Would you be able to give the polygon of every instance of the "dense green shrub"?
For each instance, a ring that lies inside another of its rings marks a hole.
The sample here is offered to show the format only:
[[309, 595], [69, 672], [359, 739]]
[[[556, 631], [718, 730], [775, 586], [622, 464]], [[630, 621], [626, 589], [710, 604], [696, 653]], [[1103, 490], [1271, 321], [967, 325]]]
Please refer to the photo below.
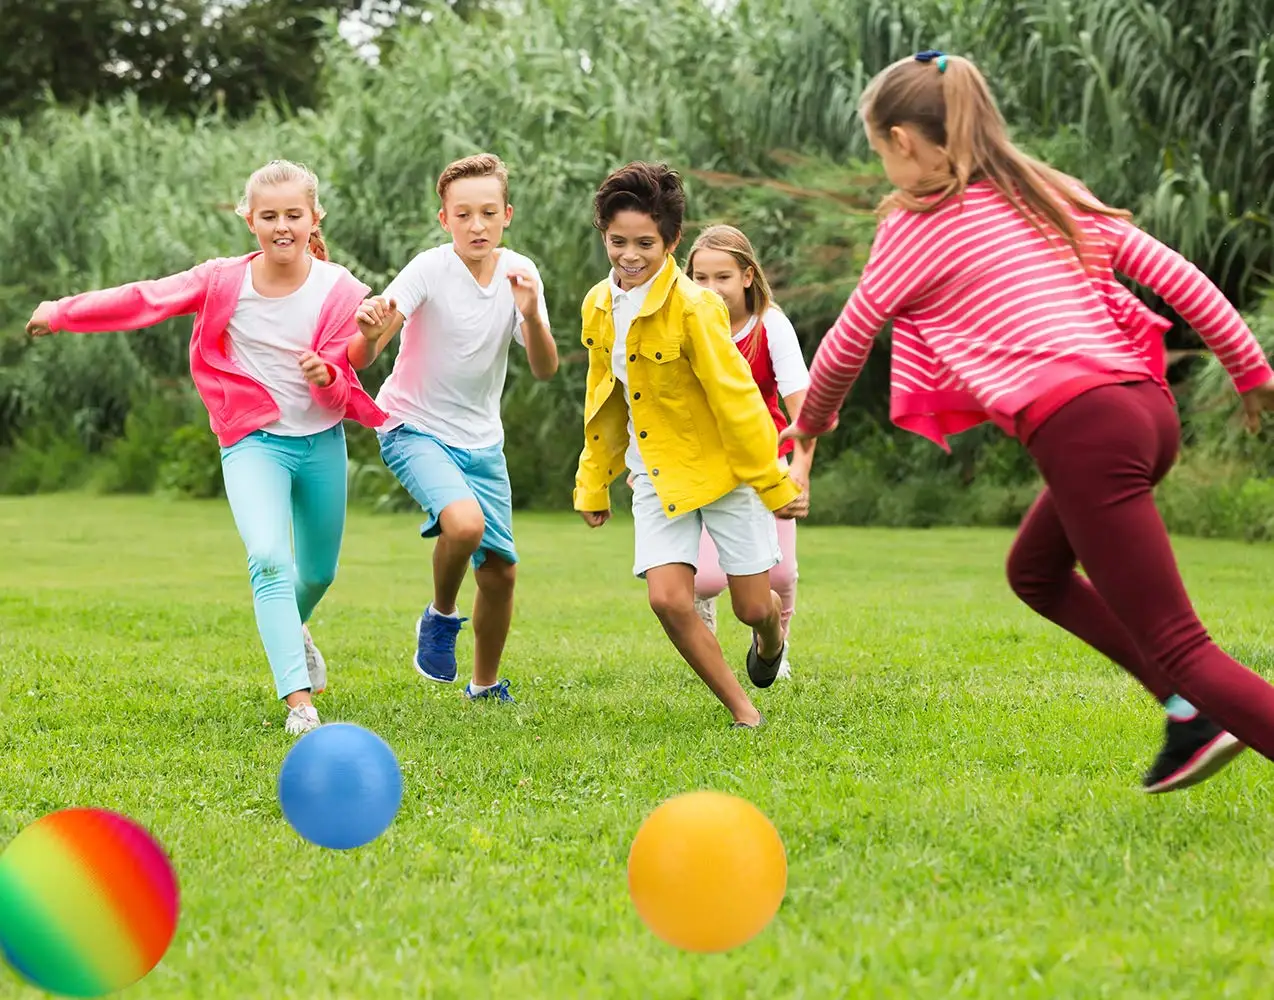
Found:
[[[320, 110], [288, 115], [265, 107], [245, 120], [164, 118], [127, 100], [80, 114], [54, 108], [22, 124], [0, 120], [0, 451], [0, 489], [174, 490], [204, 496], [221, 492], [217, 449], [186, 372], [190, 319], [176, 319], [148, 332], [27, 341], [20, 328], [38, 300], [178, 270], [211, 255], [244, 253], [254, 242], [232, 210], [248, 172], [273, 155], [304, 160], [321, 175], [332, 255], [377, 290], [415, 253], [446, 238], [437, 223], [433, 178], [455, 155], [492, 148], [510, 163], [515, 219], [507, 241], [539, 262], [563, 361], [557, 379], [536, 384], [515, 352], [504, 402], [511, 476], [519, 506], [565, 506], [577, 455], [584, 370], [578, 342], [578, 304], [607, 266], [591, 222], [591, 193], [602, 175], [628, 158], [665, 158], [685, 172], [691, 198], [687, 240], [704, 224], [728, 219], [745, 229], [760, 248], [777, 293], [811, 356], [867, 257], [884, 180], [869, 156], [854, 104], [865, 79], [892, 59], [929, 45], [972, 54], [984, 68], [1023, 144], [1086, 179], [1101, 198], [1135, 209], [1140, 222], [1187, 254], [1221, 283], [1274, 347], [1274, 311], [1256, 293], [1270, 265], [1269, 196], [1274, 184], [1267, 82], [1274, 3], [1103, 0], [743, 1], [718, 7], [693, 0], [641, 5], [569, 0], [533, 0], [500, 16], [464, 21], [441, 6], [427, 24], [397, 30], [380, 65], [368, 65], [333, 40]], [[853, 523], [1002, 525], [1016, 521], [1034, 493], [1035, 474], [1021, 449], [990, 427], [957, 438], [949, 455], [887, 423], [888, 351], [885, 335], [848, 404], [840, 430], [820, 444], [813, 519]], [[1204, 362], [1181, 389], [1189, 461], [1162, 488], [1171, 523], [1189, 531], [1248, 534], [1265, 495], [1256, 475], [1274, 477], [1274, 449], [1233, 429], [1234, 403], [1213, 363]], [[350, 427], [351, 494], [355, 501], [404, 510], [412, 503], [380, 463], [374, 433]], [[374, 392], [393, 363], [393, 346], [363, 377]], [[1178, 328], [1172, 346], [1198, 347], [1197, 338]]]

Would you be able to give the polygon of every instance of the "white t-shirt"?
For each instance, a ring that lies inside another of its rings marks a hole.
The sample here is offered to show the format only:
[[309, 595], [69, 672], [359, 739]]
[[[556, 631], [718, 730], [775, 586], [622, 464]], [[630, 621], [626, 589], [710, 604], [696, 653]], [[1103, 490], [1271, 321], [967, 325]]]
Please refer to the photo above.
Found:
[[[783, 398], [800, 391], [808, 390], [810, 383], [809, 374], [796, 333], [789, 319], [776, 307], [771, 304], [763, 315], [772, 367], [775, 373], [779, 396]], [[739, 332], [733, 335], [734, 343], [739, 343], [753, 331], [756, 325], [756, 318], [754, 314]]]
[[305, 436], [326, 430], [341, 422], [343, 415], [319, 404], [314, 399], [299, 366], [300, 354], [312, 349], [320, 314], [326, 298], [339, 279], [342, 267], [312, 257], [310, 271], [305, 281], [297, 290], [283, 297], [264, 297], [253, 287], [251, 266], [246, 268], [237, 305], [227, 328], [230, 358], [251, 377], [266, 387], [281, 412], [279, 419], [261, 428], [265, 431], [282, 436]]
[[[390, 416], [380, 430], [385, 431], [404, 423], [436, 437], [453, 448], [476, 449], [500, 445], [505, 440], [499, 407], [506, 378], [509, 345], [513, 341], [525, 347], [521, 326], [523, 319], [516, 306], [507, 273], [513, 267], [527, 270], [540, 282], [539, 271], [529, 258], [508, 249], [499, 249], [494, 276], [486, 287], [480, 286], [451, 243], [421, 252], [409, 262], [382, 293], [407, 318], [394, 368], [378, 393], [377, 402]], [[549, 321], [542, 283], [539, 286], [539, 314], [547, 327]]]
[[659, 272], [642, 284], [628, 291], [623, 290], [617, 283], [612, 270], [610, 282], [615, 339], [612, 351], [612, 368], [615, 379], [623, 385], [625, 405], [628, 413], [628, 431], [629, 443], [624, 457], [628, 468], [633, 474], [644, 473], [645, 469], [638, 447], [627, 385], [627, 352], [626, 339], [632, 323], [639, 312]]

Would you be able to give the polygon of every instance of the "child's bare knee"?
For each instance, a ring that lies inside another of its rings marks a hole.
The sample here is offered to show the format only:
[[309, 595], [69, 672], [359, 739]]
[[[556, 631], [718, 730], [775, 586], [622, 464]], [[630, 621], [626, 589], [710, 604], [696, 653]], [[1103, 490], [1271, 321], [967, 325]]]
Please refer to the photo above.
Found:
[[770, 592], [766, 591], [762, 594], [732, 595], [732, 608], [737, 619], [742, 623], [752, 628], [756, 628], [765, 623], [774, 613], [774, 603]]
[[476, 504], [453, 504], [444, 510], [440, 519], [440, 524], [443, 536], [451, 543], [471, 552], [477, 550], [481, 543], [485, 530], [485, 518]]
[[693, 597], [689, 594], [673, 591], [652, 591], [648, 597], [651, 609], [665, 626], [676, 627], [694, 616]]
[[475, 581], [478, 588], [492, 595], [508, 594], [514, 590], [516, 579], [516, 566], [502, 559], [489, 555], [475, 572]]

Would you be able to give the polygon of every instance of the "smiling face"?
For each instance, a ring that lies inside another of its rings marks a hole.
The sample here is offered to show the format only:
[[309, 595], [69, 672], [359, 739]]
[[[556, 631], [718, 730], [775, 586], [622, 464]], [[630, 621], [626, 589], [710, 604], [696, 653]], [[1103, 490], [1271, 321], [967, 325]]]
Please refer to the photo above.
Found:
[[504, 185], [499, 177], [492, 175], [459, 178], [450, 182], [446, 188], [439, 220], [444, 229], [452, 235], [456, 251], [466, 261], [478, 263], [490, 256], [491, 252], [498, 247], [512, 218], [513, 208], [505, 202]]
[[254, 191], [246, 220], [268, 260], [273, 264], [283, 266], [294, 263], [306, 255], [311, 235], [317, 224], [310, 197], [305, 185], [299, 182], [286, 182], [272, 185], [263, 185]]
[[753, 284], [754, 274], [751, 267], [743, 268], [733, 253], [723, 250], [703, 247], [694, 251], [690, 277], [698, 284], [715, 292], [724, 300], [733, 323], [748, 316], [747, 291]]
[[667, 255], [675, 249], [676, 243], [666, 244], [655, 221], [649, 214], [631, 209], [617, 211], [603, 232], [603, 240], [608, 258], [613, 268], [616, 281], [621, 289], [630, 290], [647, 282], [663, 267]]

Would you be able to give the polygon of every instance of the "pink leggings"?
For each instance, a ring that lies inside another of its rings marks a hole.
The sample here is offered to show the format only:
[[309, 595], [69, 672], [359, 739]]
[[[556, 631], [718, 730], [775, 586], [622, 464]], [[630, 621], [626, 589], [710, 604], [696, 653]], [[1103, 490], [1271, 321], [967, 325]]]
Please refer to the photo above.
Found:
[[[781, 555], [781, 562], [769, 571], [771, 589], [778, 593], [782, 603], [782, 615], [781, 620], [785, 637], [795, 609], [796, 586], [798, 577], [796, 553], [796, 520], [775, 518]], [[727, 588], [727, 577], [719, 565], [717, 549], [705, 527], [701, 535], [698, 567], [695, 578], [695, 597], [701, 600], [717, 597]]]

